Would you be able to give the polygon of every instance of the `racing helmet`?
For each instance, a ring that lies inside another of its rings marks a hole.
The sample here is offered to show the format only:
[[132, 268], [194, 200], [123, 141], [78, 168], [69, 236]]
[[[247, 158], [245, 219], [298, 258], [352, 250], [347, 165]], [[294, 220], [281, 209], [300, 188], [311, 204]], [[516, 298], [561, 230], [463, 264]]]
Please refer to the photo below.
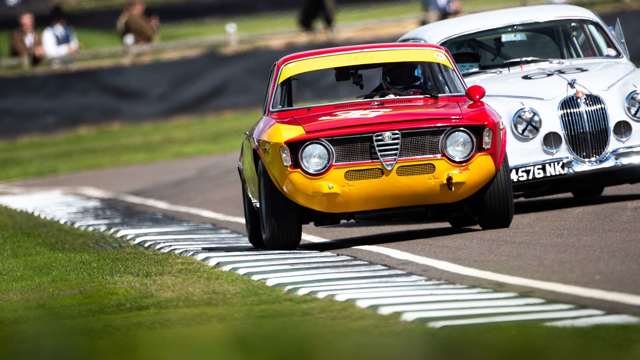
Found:
[[382, 83], [385, 89], [386, 90], [393, 93], [404, 93], [409, 90], [419, 88], [422, 82], [421, 69], [419, 65], [415, 63], [402, 62], [400, 63], [392, 63], [384, 65], [382, 71]]

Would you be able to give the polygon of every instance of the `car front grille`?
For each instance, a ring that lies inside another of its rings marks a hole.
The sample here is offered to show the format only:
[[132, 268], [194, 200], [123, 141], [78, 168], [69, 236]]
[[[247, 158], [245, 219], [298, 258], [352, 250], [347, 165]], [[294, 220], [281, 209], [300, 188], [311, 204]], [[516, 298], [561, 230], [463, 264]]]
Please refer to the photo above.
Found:
[[608, 115], [604, 101], [598, 96], [590, 94], [585, 94], [582, 98], [575, 95], [567, 97], [560, 102], [560, 116], [567, 143], [574, 155], [584, 160], [592, 161], [597, 159], [603, 155], [609, 143], [609, 122]]
[[[373, 142], [373, 134], [331, 138], [326, 140], [333, 146], [335, 154], [335, 163], [338, 164], [361, 162], [380, 161]], [[399, 148], [398, 159], [440, 155], [440, 140], [446, 129], [433, 129], [431, 130], [417, 130], [401, 131], [400, 150]]]

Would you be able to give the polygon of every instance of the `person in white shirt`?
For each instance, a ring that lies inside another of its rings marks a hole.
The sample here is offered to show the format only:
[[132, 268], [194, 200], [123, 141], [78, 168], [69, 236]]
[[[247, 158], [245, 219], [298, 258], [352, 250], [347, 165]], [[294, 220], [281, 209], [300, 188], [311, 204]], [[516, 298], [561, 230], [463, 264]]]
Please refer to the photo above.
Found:
[[79, 42], [72, 28], [67, 25], [64, 13], [60, 6], [54, 6], [50, 13], [51, 25], [44, 29], [42, 36], [42, 44], [46, 58], [51, 59], [60, 59], [68, 57], [76, 52], [79, 48]]

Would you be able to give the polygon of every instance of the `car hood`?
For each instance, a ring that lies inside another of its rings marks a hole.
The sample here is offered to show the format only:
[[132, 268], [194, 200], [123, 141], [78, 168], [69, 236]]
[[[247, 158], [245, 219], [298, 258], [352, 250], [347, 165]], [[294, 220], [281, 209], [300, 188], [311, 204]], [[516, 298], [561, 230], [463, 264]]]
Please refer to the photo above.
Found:
[[468, 85], [476, 84], [482, 86], [486, 89], [488, 97], [517, 97], [549, 100], [566, 96], [571, 92], [567, 81], [576, 80], [577, 84], [576, 88], [586, 92], [601, 92], [608, 91], [611, 87], [636, 70], [632, 64], [625, 61], [611, 60], [584, 62], [586, 61], [565, 62], [558, 64], [541, 63], [522, 67], [518, 66], [511, 67], [511, 71], [505, 69], [495, 73], [487, 73], [469, 76], [465, 78]]
[[342, 109], [333, 109], [328, 111], [314, 112], [308, 115], [298, 116], [287, 121], [289, 123], [294, 123], [303, 127], [306, 133], [353, 127], [369, 126], [388, 123], [445, 119], [449, 120], [452, 119], [461, 118], [461, 110], [456, 102], [438, 101], [430, 100], [421, 105], [411, 105], [387, 107], [386, 106]]

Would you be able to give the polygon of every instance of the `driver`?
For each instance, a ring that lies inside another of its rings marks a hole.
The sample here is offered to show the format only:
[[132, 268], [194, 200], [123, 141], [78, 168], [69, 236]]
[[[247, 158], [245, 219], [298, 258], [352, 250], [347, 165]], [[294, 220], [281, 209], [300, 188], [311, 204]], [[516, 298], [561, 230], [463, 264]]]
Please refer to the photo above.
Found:
[[368, 94], [365, 97], [365, 99], [371, 99], [377, 97], [388, 97], [422, 95], [422, 86], [421, 69], [417, 64], [411, 63], [391, 63], [383, 65], [381, 83]]

